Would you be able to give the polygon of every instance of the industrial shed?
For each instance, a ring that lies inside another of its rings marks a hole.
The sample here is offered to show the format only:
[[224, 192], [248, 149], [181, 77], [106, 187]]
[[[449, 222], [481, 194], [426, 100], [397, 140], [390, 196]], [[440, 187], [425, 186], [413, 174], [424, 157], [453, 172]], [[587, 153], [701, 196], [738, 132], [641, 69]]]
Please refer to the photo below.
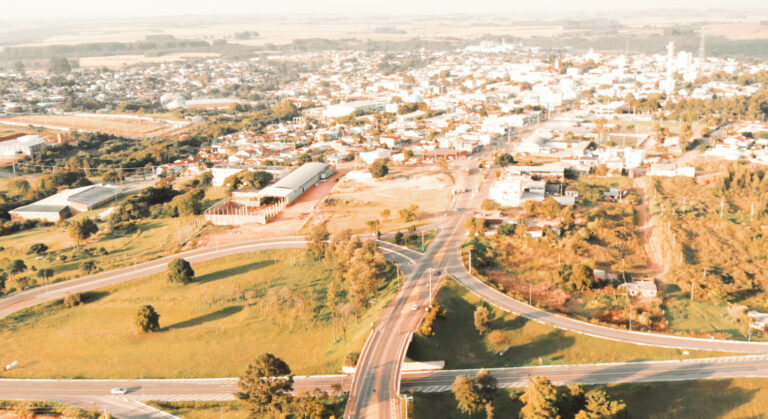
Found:
[[327, 177], [328, 165], [320, 162], [310, 162], [301, 166], [274, 184], [266, 187], [259, 192], [259, 196], [263, 201], [272, 198], [276, 201], [284, 201], [289, 204], [302, 195], [305, 191], [318, 182]]
[[119, 196], [120, 191], [116, 188], [96, 185], [90, 188], [74, 194], [69, 197], [67, 202], [75, 214], [92, 210], [101, 206], [115, 199]]
[[68, 205], [59, 205], [31, 204], [16, 209], [9, 212], [12, 220], [37, 220], [45, 222], [57, 222], [72, 215]]
[[92, 210], [118, 198], [120, 194], [120, 187], [108, 185], [90, 185], [78, 188], [64, 190], [54, 195], [25, 206], [9, 211], [12, 219], [17, 220], [38, 220], [50, 222], [55, 222], [80, 213]]

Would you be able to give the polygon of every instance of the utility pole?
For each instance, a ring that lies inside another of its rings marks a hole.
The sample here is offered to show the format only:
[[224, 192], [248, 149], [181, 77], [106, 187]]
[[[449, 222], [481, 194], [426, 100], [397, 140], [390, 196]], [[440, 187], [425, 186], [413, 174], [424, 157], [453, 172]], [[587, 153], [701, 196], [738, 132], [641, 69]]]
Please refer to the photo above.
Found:
[[16, 176], [15, 161], [15, 159], [12, 163], [13, 169], [13, 173], [14, 177]]
[[724, 215], [724, 198], [721, 198], [721, 203], [720, 207], [721, 207], [720, 213], [722, 219]]
[[430, 268], [428, 269], [429, 273], [429, 277], [428, 281], [429, 287], [429, 298], [428, 307], [431, 308], [432, 308], [432, 286], [431, 288], [432, 276], [433, 268]]
[[529, 283], [529, 305], [532, 305], [532, 284]]
[[44, 278], [45, 278], [46, 288], [46, 293], [49, 293], [49, 288], [47, 280], [47, 271], [45, 270], [43, 270]]
[[469, 270], [470, 276], [472, 273], [472, 259], [471, 248], [469, 251]]

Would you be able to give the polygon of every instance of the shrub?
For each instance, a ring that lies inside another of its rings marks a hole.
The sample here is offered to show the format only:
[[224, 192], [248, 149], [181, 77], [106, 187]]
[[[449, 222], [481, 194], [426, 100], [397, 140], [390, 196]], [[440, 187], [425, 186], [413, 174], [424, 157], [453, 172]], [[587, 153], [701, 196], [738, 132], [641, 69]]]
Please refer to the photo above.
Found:
[[343, 362], [343, 366], [351, 367], [355, 367], [356, 366], [359, 359], [360, 354], [357, 352], [348, 352], [345, 356]]
[[151, 305], [143, 305], [136, 314], [134, 320], [135, 324], [140, 332], [150, 332], [159, 330], [159, 318], [160, 316]]
[[76, 293], [74, 294], [67, 294], [64, 298], [63, 300], [64, 306], [68, 308], [73, 307], [79, 305], [83, 303], [83, 297], [81, 293]]
[[181, 258], [177, 258], [168, 263], [168, 280], [169, 282], [186, 284], [192, 281], [195, 277], [195, 273], [189, 262]]

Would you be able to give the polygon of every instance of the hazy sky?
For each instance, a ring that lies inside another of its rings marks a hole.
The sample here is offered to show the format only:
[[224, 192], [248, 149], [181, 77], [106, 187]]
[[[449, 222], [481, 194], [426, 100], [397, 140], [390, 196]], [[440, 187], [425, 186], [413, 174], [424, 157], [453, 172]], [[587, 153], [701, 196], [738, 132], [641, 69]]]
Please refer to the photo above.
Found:
[[486, 14], [491, 13], [587, 11], [622, 11], [644, 9], [668, 9], [672, 8], [701, 9], [712, 8], [738, 10], [767, 7], [765, 0], [631, 0], [523, 0], [386, 0], [382, 1], [360, 0], [136, 0], [0, 0], [5, 5], [0, 20], [23, 20], [39, 18], [49, 19], [81, 17], [85, 18], [187, 15], [235, 15], [304, 13], [355, 14], [365, 13], [402, 15], [415, 14], [470, 13]]

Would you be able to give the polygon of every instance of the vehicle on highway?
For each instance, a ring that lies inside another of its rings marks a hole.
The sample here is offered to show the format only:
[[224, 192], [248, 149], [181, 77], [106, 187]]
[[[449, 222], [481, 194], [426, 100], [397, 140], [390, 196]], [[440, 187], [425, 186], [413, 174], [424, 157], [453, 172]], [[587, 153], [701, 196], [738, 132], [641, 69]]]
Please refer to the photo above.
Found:
[[411, 306], [411, 310], [414, 311], [418, 310], [419, 309], [419, 305], [418, 304], [414, 304]]
[[110, 394], [115, 395], [123, 395], [129, 392], [128, 391], [128, 390], [124, 388], [118, 387], [114, 388], [113, 387], [110, 391]]

